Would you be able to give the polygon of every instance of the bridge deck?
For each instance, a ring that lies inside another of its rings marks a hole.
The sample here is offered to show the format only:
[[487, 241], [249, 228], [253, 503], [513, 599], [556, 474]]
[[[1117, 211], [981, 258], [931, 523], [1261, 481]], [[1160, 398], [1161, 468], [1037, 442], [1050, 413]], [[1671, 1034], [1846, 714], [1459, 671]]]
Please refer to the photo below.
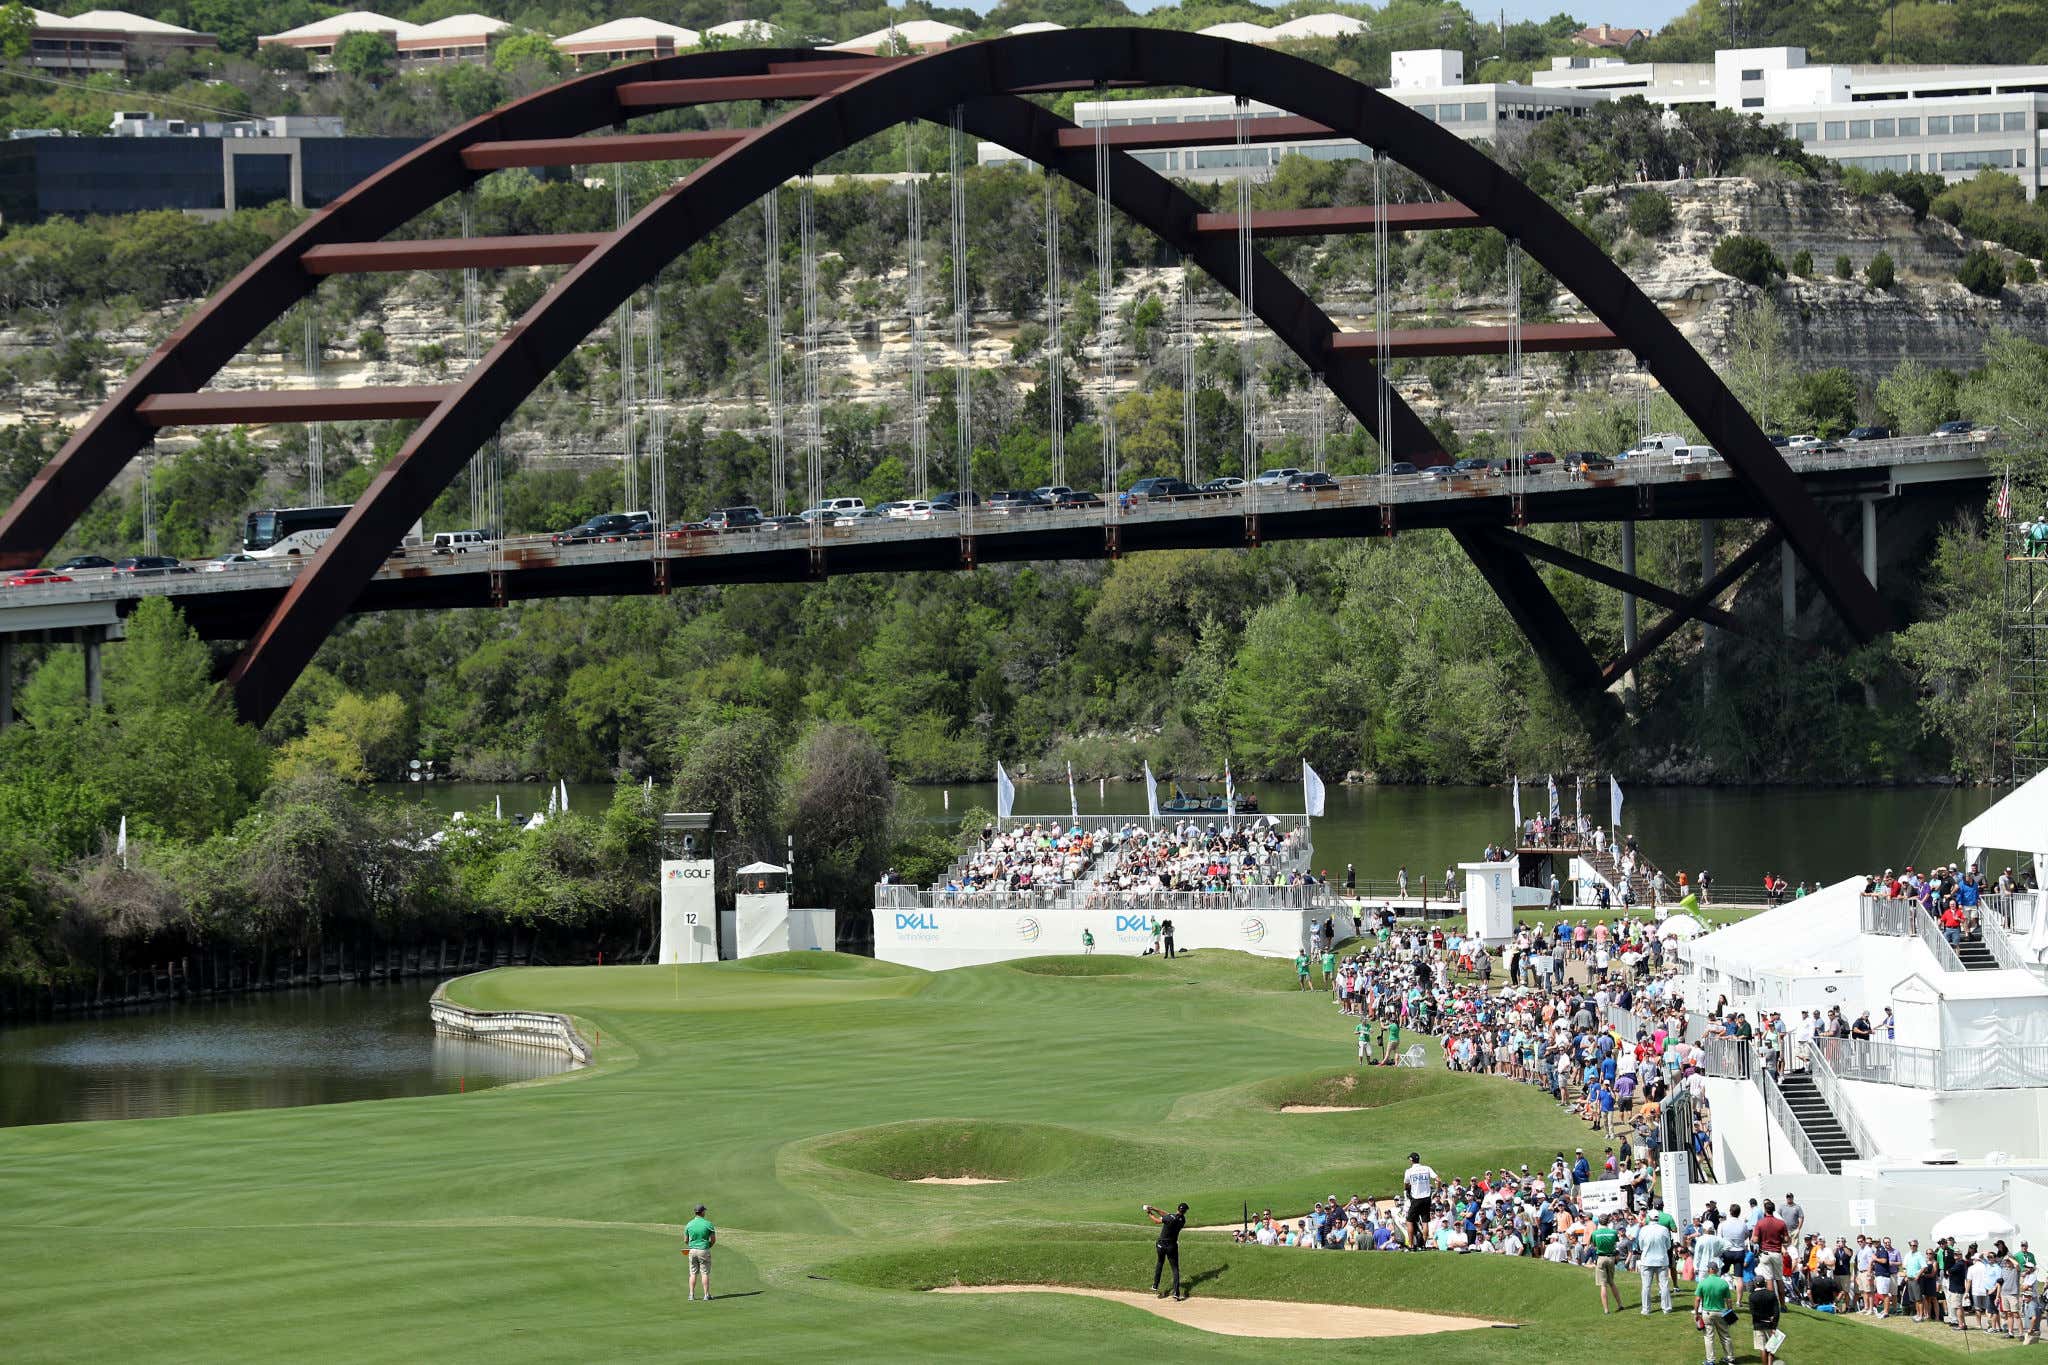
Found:
[[[490, 553], [442, 554], [418, 548], [392, 557], [355, 606], [361, 611], [491, 605], [498, 598], [642, 594], [698, 584], [802, 581], [836, 573], [958, 570], [978, 563], [1100, 558], [1149, 549], [1230, 547], [1270, 540], [1365, 537], [1406, 529], [1502, 526], [1510, 520], [1509, 480], [1485, 475], [1437, 480], [1419, 476], [1344, 478], [1335, 491], [1294, 493], [1271, 489], [1120, 507], [999, 514], [977, 508], [964, 531], [955, 516], [916, 521], [885, 518], [801, 530], [691, 535], [628, 543], [556, 546], [544, 535], [504, 540], [502, 585], [494, 591]], [[0, 635], [40, 629], [49, 606], [109, 602], [123, 615], [147, 595], [176, 598], [200, 633], [213, 638], [247, 638], [311, 558], [237, 564], [225, 570], [140, 578], [106, 571], [75, 573], [70, 582], [0, 589]], [[1749, 491], [1719, 462], [1680, 464], [1656, 457], [1633, 460], [1579, 480], [1554, 469], [1529, 476], [1523, 512], [1530, 523], [1761, 515]], [[1833, 454], [1788, 452], [1788, 461], [1820, 499], [1883, 496], [1907, 484], [1968, 481], [1990, 477], [1983, 444], [1966, 441], [1867, 442]]]

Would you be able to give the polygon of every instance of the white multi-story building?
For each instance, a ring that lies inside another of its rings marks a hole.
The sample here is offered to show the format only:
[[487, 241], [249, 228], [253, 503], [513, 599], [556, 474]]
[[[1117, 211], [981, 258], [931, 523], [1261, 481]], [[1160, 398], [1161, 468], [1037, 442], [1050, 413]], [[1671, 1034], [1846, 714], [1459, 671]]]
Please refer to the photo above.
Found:
[[[1548, 117], [1579, 114], [1609, 97], [1595, 92], [1568, 90], [1544, 91], [1513, 83], [1466, 84], [1463, 80], [1464, 57], [1458, 51], [1433, 49], [1394, 53], [1389, 96], [1467, 140], [1495, 139]], [[1255, 170], [1272, 167], [1288, 154], [1327, 160], [1364, 159], [1370, 152], [1352, 139], [1309, 139], [1272, 142], [1240, 150], [1235, 144], [1236, 100], [1228, 95], [1083, 102], [1075, 104], [1075, 122], [1083, 128], [1212, 122], [1219, 124], [1216, 145], [1131, 153], [1137, 160], [1159, 171], [1195, 181], [1235, 176], [1242, 155]], [[984, 141], [977, 152], [980, 165], [1006, 164], [1019, 160], [1009, 149]], [[1253, 119], [1283, 116], [1286, 112], [1254, 101], [1247, 109]]]
[[2048, 66], [1811, 65], [1803, 48], [1780, 48], [1717, 51], [1713, 64], [1633, 63], [1605, 57], [1560, 57], [1531, 81], [1544, 91], [1574, 90], [1617, 98], [1633, 94], [1667, 107], [1701, 103], [1754, 114], [1783, 127], [1812, 153], [1861, 169], [1935, 172], [1954, 183], [1989, 167], [2012, 173], [2031, 197], [2040, 189], [2044, 123], [2048, 125]]

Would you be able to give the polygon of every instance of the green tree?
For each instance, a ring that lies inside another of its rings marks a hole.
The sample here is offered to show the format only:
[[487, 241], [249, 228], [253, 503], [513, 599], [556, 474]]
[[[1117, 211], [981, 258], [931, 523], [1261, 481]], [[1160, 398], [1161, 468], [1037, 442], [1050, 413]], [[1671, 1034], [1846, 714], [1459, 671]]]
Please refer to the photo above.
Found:
[[2001, 259], [1986, 247], [1980, 245], [1972, 249], [1958, 266], [1956, 278], [1970, 292], [1982, 297], [1995, 298], [2002, 294], [2006, 280], [2005, 270]]
[[825, 725], [813, 731], [800, 745], [793, 759], [788, 823], [797, 851], [796, 889], [805, 902], [850, 911], [868, 906], [893, 846], [898, 794], [882, 749], [863, 730], [847, 725]]
[[1802, 248], [1793, 257], [1790, 268], [1790, 274], [1803, 278], [1811, 278], [1813, 273], [1813, 259], [1810, 251]]
[[394, 41], [386, 34], [366, 31], [345, 33], [335, 42], [332, 59], [335, 71], [374, 84], [381, 84], [392, 76], [396, 68], [397, 52]]
[[1896, 272], [1893, 260], [1888, 253], [1881, 251], [1873, 256], [1866, 269], [1866, 281], [1872, 288], [1883, 291], [1890, 291], [1896, 283]]
[[1629, 197], [1627, 216], [1629, 227], [1639, 235], [1649, 238], [1659, 237], [1669, 230], [1674, 220], [1673, 208], [1669, 197], [1654, 189], [1636, 191]]
[[1941, 423], [1956, 418], [1958, 410], [1958, 380], [1954, 372], [1938, 367], [1930, 367], [1910, 357], [1899, 362], [1890, 375], [1879, 383], [1876, 395], [1879, 414], [1885, 423], [1901, 434], [1925, 434]]
[[0, 5], [0, 57], [10, 61], [20, 61], [28, 56], [37, 22], [34, 11], [20, 0], [10, 0], [4, 5]]
[[546, 33], [528, 30], [505, 35], [495, 44], [492, 55], [493, 68], [498, 72], [512, 74], [527, 70], [535, 70], [550, 75], [558, 75], [566, 69], [566, 58]]
[[1754, 286], [1763, 287], [1785, 274], [1783, 265], [1767, 243], [1758, 238], [1742, 234], [1732, 234], [1717, 241], [1711, 253], [1710, 262], [1714, 269]]

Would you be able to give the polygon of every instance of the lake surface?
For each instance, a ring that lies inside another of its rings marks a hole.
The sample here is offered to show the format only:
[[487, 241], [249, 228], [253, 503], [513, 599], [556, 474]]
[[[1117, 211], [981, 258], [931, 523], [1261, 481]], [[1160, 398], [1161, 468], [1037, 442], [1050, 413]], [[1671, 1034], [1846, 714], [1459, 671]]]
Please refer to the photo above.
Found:
[[[1963, 823], [2004, 793], [1987, 788], [1667, 787], [1627, 784], [1622, 821], [1654, 862], [1671, 870], [1708, 868], [1723, 886], [1759, 886], [1766, 871], [1798, 881], [1824, 883], [1910, 864], [1922, 868], [1957, 857], [1954, 841]], [[1489, 841], [1506, 841], [1512, 829], [1511, 797], [1507, 787], [1332, 786], [1327, 791], [1327, 813], [1313, 828], [1316, 863], [1339, 877], [1348, 861], [1362, 879], [1390, 879], [1399, 866], [1440, 879], [1446, 865], [1476, 858]], [[507, 814], [545, 809], [548, 788], [538, 784], [440, 783], [387, 785], [386, 792], [414, 796], [443, 811], [488, 810], [501, 797]], [[909, 813], [932, 820], [955, 819], [972, 807], [994, 810], [992, 783], [909, 788]], [[1082, 814], [1143, 814], [1145, 801], [1142, 783], [1081, 783], [1077, 793]], [[1069, 794], [1064, 784], [1019, 784], [1017, 815], [1066, 815]], [[1299, 784], [1246, 783], [1268, 811], [1285, 814], [1303, 809]], [[570, 786], [572, 809], [599, 814], [612, 798], [608, 785]], [[1584, 787], [1585, 808], [1603, 825], [1607, 820], [1605, 777]], [[1535, 815], [1548, 800], [1540, 783], [1522, 787], [1524, 815]], [[1569, 780], [1560, 780], [1563, 808], [1573, 811], [1574, 793]], [[1993, 874], [2017, 857], [1986, 855]]]
[[506, 1084], [569, 1069], [568, 1057], [533, 1049], [439, 1038], [430, 1025], [427, 1006], [436, 982], [405, 982], [339, 985], [202, 1000], [0, 1029], [0, 1125], [169, 1116], [434, 1094]]

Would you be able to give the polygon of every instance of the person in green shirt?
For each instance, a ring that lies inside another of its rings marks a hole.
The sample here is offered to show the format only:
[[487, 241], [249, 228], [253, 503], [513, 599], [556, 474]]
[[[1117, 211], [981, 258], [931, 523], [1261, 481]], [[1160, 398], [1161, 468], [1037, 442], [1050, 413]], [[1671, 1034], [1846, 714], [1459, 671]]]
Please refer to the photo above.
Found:
[[1092, 954], [1095, 943], [1091, 930], [1084, 928], [1083, 939], [1084, 951], [1084, 955]]
[[[1610, 1223], [1610, 1216], [1602, 1214], [1597, 1219], [1589, 1240], [1595, 1255], [1595, 1278], [1603, 1315], [1619, 1310], [1621, 1302], [1615, 1278], [1617, 1257], [1620, 1241], [1618, 1232]], [[1612, 1307], [1608, 1304], [1612, 1295]]]
[[1393, 1065], [1399, 1045], [1400, 1026], [1397, 1020], [1390, 1019], [1385, 1024], [1385, 1052], [1382, 1064]]
[[1361, 1018], [1356, 1026], [1359, 1059], [1362, 1064], [1370, 1061], [1373, 1027], [1368, 1020]]
[[1696, 1284], [1696, 1321], [1703, 1333], [1705, 1365], [1716, 1365], [1717, 1360], [1732, 1365], [1735, 1359], [1728, 1319], [1732, 1314], [1732, 1291], [1728, 1280], [1716, 1269], [1710, 1269]]
[[1337, 956], [1333, 950], [1326, 950], [1321, 956], [1321, 973], [1324, 985], [1328, 986], [1334, 979], [1337, 966]]
[[710, 1277], [710, 1263], [711, 1251], [717, 1239], [716, 1229], [706, 1215], [706, 1207], [700, 1204], [695, 1207], [694, 1216], [684, 1229], [689, 1272], [689, 1298], [694, 1301], [698, 1282], [701, 1278], [706, 1303], [711, 1300]]
[[1311, 988], [1309, 958], [1305, 950], [1297, 953], [1295, 963], [1297, 970], [1300, 989], [1306, 990]]

